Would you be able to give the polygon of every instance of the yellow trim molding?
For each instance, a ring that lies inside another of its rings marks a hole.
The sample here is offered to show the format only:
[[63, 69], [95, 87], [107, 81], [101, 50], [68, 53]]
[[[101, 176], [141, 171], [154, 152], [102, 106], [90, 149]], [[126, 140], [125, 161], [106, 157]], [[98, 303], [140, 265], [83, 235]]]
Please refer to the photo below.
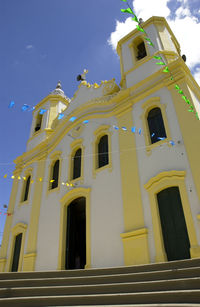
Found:
[[22, 233], [22, 237], [20, 253], [18, 268], [18, 271], [22, 271], [23, 257], [24, 251], [25, 237], [27, 228], [27, 224], [22, 223], [18, 223], [13, 227], [11, 231], [12, 235], [11, 242], [10, 251], [8, 257], [8, 272], [10, 272], [12, 268], [13, 255], [14, 251], [15, 243], [15, 239], [18, 234]]
[[[123, 202], [124, 226], [125, 234], [121, 234], [122, 239], [124, 248], [124, 261], [125, 265], [129, 265], [149, 263], [150, 261], [149, 255], [148, 240], [147, 238], [148, 234], [145, 227], [144, 222], [143, 206], [140, 185], [140, 180], [139, 175], [137, 154], [135, 150], [133, 150], [136, 146], [135, 139], [135, 135], [130, 133], [125, 133], [121, 128], [118, 133], [119, 139], [120, 164], [121, 174], [122, 198]], [[126, 127], [130, 132], [133, 125], [132, 109], [129, 108], [128, 111], [118, 115], [117, 119], [118, 127], [126, 126]]]
[[[47, 188], [47, 196], [51, 193], [57, 191], [61, 190], [60, 189], [61, 183], [60, 185], [61, 171], [62, 160], [64, 160], [61, 157], [62, 152], [60, 151], [56, 151], [52, 153], [49, 158], [50, 161], [48, 167]], [[52, 182], [50, 182], [52, 179], [53, 173], [53, 169], [54, 165], [57, 160], [59, 160], [59, 169], [58, 182], [58, 186], [56, 188], [52, 189]]]
[[[144, 102], [142, 106], [143, 110], [141, 117], [143, 124], [144, 130], [144, 134], [146, 149], [146, 153], [149, 155], [154, 148], [159, 146], [167, 142], [168, 146], [172, 146], [169, 143], [170, 139], [171, 141], [171, 136], [167, 118], [166, 111], [166, 104], [161, 104], [160, 101], [160, 97], [153, 97]], [[161, 140], [157, 142], [152, 144], [151, 141], [151, 139], [149, 131], [148, 121], [147, 120], [148, 114], [151, 110], [151, 109], [155, 108], [158, 107], [161, 111], [162, 116], [167, 137], [163, 140]]]
[[[40, 209], [42, 198], [43, 186], [43, 182], [38, 181], [34, 181], [34, 190], [32, 203], [31, 210], [30, 220], [29, 224], [28, 239], [27, 241], [26, 256], [28, 253], [29, 257], [25, 256], [24, 260], [23, 271], [34, 271], [35, 269], [35, 263], [37, 252], [37, 247], [38, 227], [39, 223]], [[36, 178], [44, 178], [46, 159], [47, 155], [46, 153], [42, 155], [41, 155], [37, 162], [37, 167]]]
[[161, 191], [167, 188], [175, 186], [179, 188], [182, 204], [184, 214], [190, 242], [190, 250], [191, 258], [200, 257], [200, 248], [197, 239], [193, 220], [189, 202], [186, 188], [185, 183], [185, 179], [186, 171], [179, 171], [174, 170], [162, 172], [158, 174], [154, 177], [149, 180], [144, 186], [147, 191], [148, 191], [151, 209], [152, 217], [153, 228], [154, 238], [156, 253], [155, 262], [163, 262], [167, 261], [167, 258], [164, 246], [163, 238], [158, 205], [157, 199], [156, 195]]
[[[198, 199], [200, 199], [200, 182], [199, 178], [200, 170], [200, 163], [198, 163], [199, 159], [200, 146], [199, 129], [200, 122], [196, 118], [194, 113], [188, 112], [188, 105], [184, 101], [178, 91], [174, 89], [175, 83], [173, 83], [168, 86], [168, 88], [170, 91], [177, 116], [177, 118], [179, 125], [183, 141], [187, 155], [191, 170], [196, 190], [198, 195]], [[195, 111], [195, 106], [188, 86], [184, 78], [179, 79], [179, 85], [182, 90], [193, 106]], [[195, 80], [191, 77], [194, 81], [195, 85]]]
[[[71, 149], [70, 159], [69, 160], [70, 164], [68, 170], [68, 179], [70, 183], [74, 183], [78, 181], [79, 182], [82, 184], [83, 184], [84, 178], [84, 162], [85, 148], [83, 145], [83, 139], [76, 139], [78, 140], [74, 140], [70, 145]], [[74, 159], [73, 159], [76, 152], [80, 147], [81, 151], [81, 176], [77, 178], [73, 179], [73, 163]]]
[[[33, 168], [29, 168], [24, 170], [24, 173], [22, 177], [24, 177], [25, 178], [22, 185], [20, 199], [19, 206], [28, 204], [30, 199], [31, 187], [31, 180], [32, 176]], [[26, 186], [27, 182], [27, 180], [30, 175], [30, 182], [28, 194], [28, 197], [26, 201], [23, 200]]]
[[91, 217], [90, 219], [91, 214], [90, 195], [91, 190], [90, 188], [86, 188], [80, 187], [82, 188], [75, 188], [66, 193], [60, 200], [61, 206], [60, 211], [61, 209], [60, 218], [60, 227], [59, 244], [58, 265], [58, 270], [64, 270], [65, 268], [65, 260], [66, 244], [66, 240], [67, 218], [67, 209], [68, 205], [70, 205], [72, 201], [80, 197], [85, 197], [86, 201], [86, 263], [85, 268], [90, 268], [91, 266], [91, 239], [90, 235], [91, 235], [90, 227]]
[[2, 245], [0, 249], [0, 272], [4, 272], [6, 270], [6, 266], [8, 247], [10, 234], [12, 225], [14, 208], [15, 206], [17, 193], [19, 184], [19, 180], [17, 178], [18, 176], [21, 172], [21, 168], [20, 168], [16, 170], [12, 173], [15, 175], [15, 178], [13, 182], [12, 190], [10, 198], [10, 200], [8, 208], [8, 212], [12, 214], [11, 215], [7, 215], [4, 230], [2, 242]]
[[137, 229], [132, 231], [120, 234], [123, 243], [124, 249], [124, 261], [125, 265], [133, 265], [150, 263], [149, 253], [148, 240], [148, 229], [146, 228], [140, 228], [142, 229]]
[[[96, 178], [96, 175], [100, 172], [106, 169], [108, 169], [111, 173], [112, 169], [112, 156], [111, 152], [112, 150], [111, 137], [112, 133], [113, 132], [109, 131], [110, 127], [109, 125], [102, 125], [94, 131], [94, 139], [92, 144], [93, 150], [93, 178]], [[103, 136], [106, 135], [108, 136], [108, 160], [109, 158], [108, 164], [104, 166], [99, 168], [98, 165], [98, 144], [102, 136]]]

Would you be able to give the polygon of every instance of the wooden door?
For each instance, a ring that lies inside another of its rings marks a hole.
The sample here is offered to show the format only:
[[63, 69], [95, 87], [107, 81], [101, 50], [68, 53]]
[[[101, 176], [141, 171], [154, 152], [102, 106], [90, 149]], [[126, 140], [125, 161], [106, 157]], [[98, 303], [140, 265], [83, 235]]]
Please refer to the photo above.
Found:
[[190, 258], [190, 244], [186, 224], [179, 191], [178, 187], [171, 187], [162, 191], [157, 194], [158, 204], [160, 217], [165, 250], [169, 261], [175, 260], [186, 259]]

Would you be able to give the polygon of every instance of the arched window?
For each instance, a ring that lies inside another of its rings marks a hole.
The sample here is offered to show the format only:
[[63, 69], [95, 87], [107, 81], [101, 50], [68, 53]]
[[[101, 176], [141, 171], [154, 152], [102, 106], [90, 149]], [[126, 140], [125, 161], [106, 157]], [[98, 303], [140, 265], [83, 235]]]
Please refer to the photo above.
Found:
[[20, 255], [21, 249], [22, 235], [24, 234], [20, 233], [15, 237], [15, 239], [13, 255], [12, 263], [11, 272], [17, 272], [18, 270]]
[[100, 168], [108, 164], [109, 163], [108, 148], [108, 135], [105, 135], [101, 137], [98, 144], [98, 168]]
[[26, 201], [28, 198], [29, 191], [30, 187], [30, 184], [31, 176], [28, 176], [28, 177], [24, 183], [25, 184], [24, 187], [22, 201]]
[[157, 142], [161, 140], [162, 138], [166, 138], [166, 133], [163, 120], [162, 115], [160, 108], [156, 107], [156, 108], [151, 109], [149, 113], [147, 118], [149, 130], [151, 141], [152, 144]]
[[136, 59], [139, 60], [145, 57], [147, 54], [144, 42], [145, 41], [139, 40], [135, 47], [136, 55]]
[[40, 130], [41, 128], [43, 115], [38, 113], [36, 121], [35, 130], [34, 128], [35, 132], [36, 132]]
[[52, 168], [52, 176], [50, 180], [53, 180], [53, 182], [51, 182], [51, 184], [50, 189], [54, 189], [54, 188], [58, 187], [59, 173], [59, 165], [60, 161], [58, 160], [56, 160], [53, 165]]
[[80, 147], [78, 150], [77, 149], [73, 157], [73, 178], [71, 179], [75, 179], [80, 177], [81, 175], [81, 159], [82, 151]]

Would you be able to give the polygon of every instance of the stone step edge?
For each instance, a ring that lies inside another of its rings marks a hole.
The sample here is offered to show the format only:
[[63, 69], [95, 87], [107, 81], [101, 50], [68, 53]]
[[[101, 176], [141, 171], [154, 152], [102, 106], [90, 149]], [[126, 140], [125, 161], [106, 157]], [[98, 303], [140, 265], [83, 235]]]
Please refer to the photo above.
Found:
[[[26, 291], [29, 290], [29, 291], [33, 290], [58, 289], [62, 288], [65, 289], [69, 288], [70, 289], [89, 288], [93, 288], [98, 287], [96, 288], [113, 287], [120, 287], [125, 286], [123, 287], [130, 286], [141, 286], [145, 287], [146, 285], [151, 286], [156, 286], [156, 284], [165, 284], [167, 283], [176, 284], [180, 282], [185, 282], [200, 281], [200, 277], [193, 277], [191, 278], [172, 279], [164, 280], [152, 281], [132, 282], [116, 283], [100, 284], [74, 285], [70, 285], [50, 286], [41, 286], [21, 287], [0, 288], [0, 292], [4, 291], [9, 289], [9, 291], [11, 290], [18, 291], [16, 290], [22, 291], [22, 290]], [[172, 290], [176, 290], [178, 291], [180, 289], [172, 289]], [[152, 290], [152, 292], [158, 291], [156, 290]], [[147, 291], [142, 291], [145, 292], [149, 292]], [[185, 286], [187, 287], [187, 283]], [[168, 291], [172, 291], [170, 290], [168, 290]]]
[[[22, 281], [20, 282], [37, 281], [55, 281], [61, 280], [59, 281], [70, 280], [79, 280], [88, 279], [86, 280], [92, 279], [90, 280], [97, 278], [104, 279], [109, 278], [126, 277], [132, 276], [132, 275], [137, 277], [147, 275], [145, 276], [156, 275], [165, 275], [168, 273], [178, 273], [178, 272], [182, 273], [186, 273], [186, 277], [184, 278], [187, 278], [187, 273], [194, 272], [192, 271], [197, 272], [195, 271], [200, 270], [200, 267], [188, 267], [190, 268], [173, 269], [162, 271], [156, 271], [144, 272], [134, 273], [116, 274], [104, 275], [84, 276], [70, 277], [66, 277], [44, 278], [40, 278], [20, 279], [12, 279], [0, 280], [0, 285], [4, 282], [17, 282]], [[163, 280], [165, 279], [160, 279]]]
[[71, 295], [51, 296], [43, 296], [23, 297], [4, 298], [0, 298], [0, 303], [3, 301], [9, 301], [30, 300], [36, 300], [55, 299], [65, 298], [68, 299], [73, 299], [100, 298], [109, 298], [119, 296], [119, 297], [134, 296], [139, 296], [137, 297], [144, 296], [156, 296], [173, 295], [173, 297], [178, 294], [182, 296], [190, 295], [195, 294], [199, 294], [199, 300], [200, 298], [200, 290], [179, 290], [177, 291], [173, 290], [171, 291], [161, 291], [149, 292], [129, 293], [122, 293], [106, 294], [76, 295]]
[[[143, 303], [145, 304], [130, 304], [112, 305], [104, 305], [103, 306], [104, 307], [199, 307], [200, 305], [200, 304], [186, 303], [165, 303], [147, 304]], [[73, 307], [75, 306], [73, 305], [65, 305], [59, 306], [54, 305], [56, 306], [44, 306], [47, 307]], [[99, 307], [103, 305], [93, 305], [92, 305], [92, 307]], [[75, 307], [83, 307], [83, 305], [76, 305]], [[84, 307], [91, 307], [91, 305], [84, 305]]]
[[[169, 266], [173, 268], [167, 268], [167, 271], [169, 269], [173, 269], [174, 266], [185, 265], [186, 269], [188, 264], [190, 264], [190, 265], [197, 262], [200, 267], [200, 258], [195, 258], [191, 259], [187, 259], [174, 261], [166, 262], [153, 263], [140, 265], [122, 266], [117, 267], [95, 268], [82, 269], [72, 270], [62, 270], [44, 271], [14, 272], [0, 272], [0, 280], [6, 277], [6, 275], [11, 275], [16, 276], [23, 275], [36, 274], [34, 275], [41, 274], [45, 274], [50, 275], [55, 273], [56, 274], [60, 273], [64, 274], [68, 274], [77, 275], [78, 273], [87, 275], [87, 273], [93, 273], [96, 271], [99, 275], [103, 273], [104, 274], [110, 271], [133, 270], [133, 273], [145, 272], [145, 269], [150, 269], [150, 271], [155, 271], [157, 266], [158, 267], [163, 267], [162, 271], [166, 270], [165, 266], [166, 267], [168, 267]], [[190, 266], [188, 267], [194, 267], [192, 266], [194, 265]], [[142, 269], [142, 271], [139, 270]]]

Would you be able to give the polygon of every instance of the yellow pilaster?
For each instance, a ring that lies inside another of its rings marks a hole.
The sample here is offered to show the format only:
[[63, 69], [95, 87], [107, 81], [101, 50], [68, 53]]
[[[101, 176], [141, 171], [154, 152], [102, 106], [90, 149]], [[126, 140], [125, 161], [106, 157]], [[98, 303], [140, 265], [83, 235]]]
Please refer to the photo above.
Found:
[[[125, 233], [121, 234], [122, 239], [124, 247], [124, 259], [125, 265], [142, 264], [150, 262], [149, 256], [148, 239], [148, 229], [145, 228], [144, 221], [143, 209], [141, 193], [140, 188], [140, 182], [138, 168], [138, 163], [136, 150], [135, 137], [133, 133], [125, 133], [121, 128], [119, 131], [120, 163], [122, 186], [123, 209], [124, 215], [124, 227]], [[127, 130], [130, 131], [133, 124], [132, 112], [132, 108], [128, 108], [130, 109], [124, 113], [118, 115], [118, 127], [126, 126]]]
[[7, 215], [4, 231], [2, 242], [2, 245], [0, 249], [0, 272], [4, 272], [6, 268], [6, 266], [8, 255], [8, 247], [12, 224], [14, 208], [15, 207], [16, 197], [18, 189], [18, 185], [19, 181], [18, 178], [17, 178], [21, 171], [21, 169], [17, 169], [17, 170], [13, 172], [13, 174], [15, 177], [13, 182], [11, 194], [8, 208], [8, 212], [12, 214], [11, 215]]
[[[23, 265], [23, 271], [34, 271], [35, 267], [35, 261], [37, 254], [37, 244], [38, 228], [40, 212], [41, 201], [42, 197], [43, 183], [38, 180], [34, 183], [35, 187], [33, 197], [31, 213], [30, 222], [28, 229], [28, 237], [26, 253], [24, 256]], [[44, 178], [45, 167], [46, 159], [46, 154], [44, 154], [38, 161], [37, 169], [36, 178]]]
[[[200, 150], [200, 140], [199, 136], [200, 122], [196, 117], [194, 113], [188, 112], [189, 107], [178, 92], [174, 87], [174, 84], [169, 86], [172, 96], [173, 102], [177, 116], [178, 121], [179, 123], [182, 136], [190, 166], [194, 182], [198, 196], [200, 201], [200, 182], [199, 178], [200, 170], [199, 156]], [[188, 88], [187, 84], [184, 79], [178, 81], [178, 84], [183, 91], [187, 98], [193, 103], [193, 101]]]

